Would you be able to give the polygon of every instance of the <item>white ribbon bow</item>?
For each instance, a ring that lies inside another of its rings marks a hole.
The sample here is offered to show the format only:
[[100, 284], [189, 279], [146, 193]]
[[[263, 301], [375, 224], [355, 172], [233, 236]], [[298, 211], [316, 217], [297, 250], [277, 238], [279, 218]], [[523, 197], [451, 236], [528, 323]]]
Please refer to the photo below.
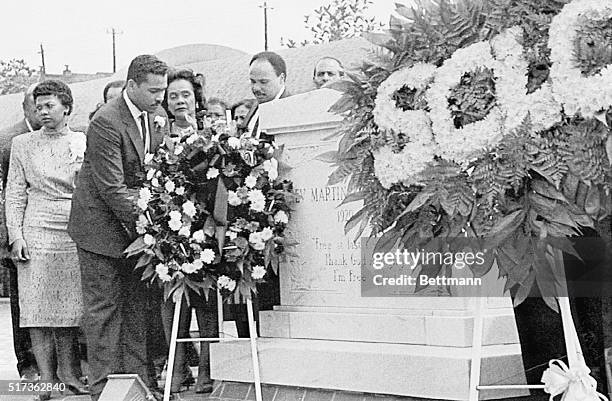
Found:
[[550, 360], [549, 367], [543, 374], [541, 380], [545, 386], [544, 391], [550, 394], [550, 401], [557, 395], [563, 393], [561, 401], [598, 401], [600, 400], [607, 401], [606, 397], [596, 391], [597, 381], [589, 375], [590, 369], [585, 365], [569, 368], [563, 361], [557, 360]]

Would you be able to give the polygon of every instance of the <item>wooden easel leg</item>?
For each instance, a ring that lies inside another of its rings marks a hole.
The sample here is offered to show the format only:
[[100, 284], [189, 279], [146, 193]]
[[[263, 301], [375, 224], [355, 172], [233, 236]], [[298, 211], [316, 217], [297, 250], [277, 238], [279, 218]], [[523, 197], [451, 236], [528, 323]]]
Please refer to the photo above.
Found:
[[260, 374], [256, 338], [257, 340], [256, 324], [255, 324], [252, 301], [250, 297], [246, 300], [247, 304], [247, 310], [249, 326], [250, 342], [252, 358], [253, 369], [254, 375], [254, 381], [256, 401], [262, 401], [262, 395]]
[[177, 301], [175, 303], [175, 307], [172, 327], [171, 336], [169, 347], [169, 353], [167, 365], [167, 370], [165, 383], [164, 390], [164, 394], [163, 401], [169, 401], [171, 394], [171, 386], [174, 368], [174, 363], [176, 351], [178, 332], [180, 316], [181, 307], [182, 303], [182, 297]]
[[485, 303], [487, 298], [483, 296], [479, 296], [477, 299], [477, 304], [474, 317], [472, 353], [471, 357], [469, 393], [469, 401], [478, 401], [479, 397], [479, 392], [478, 387], [480, 384], [480, 375], [482, 355], [482, 346], [484, 323], [484, 317]]

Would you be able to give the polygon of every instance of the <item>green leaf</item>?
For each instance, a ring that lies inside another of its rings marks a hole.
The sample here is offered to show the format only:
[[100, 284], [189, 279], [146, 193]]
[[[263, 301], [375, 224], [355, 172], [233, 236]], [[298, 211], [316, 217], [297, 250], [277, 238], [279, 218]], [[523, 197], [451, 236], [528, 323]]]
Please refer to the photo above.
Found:
[[391, 228], [379, 238], [374, 248], [373, 252], [376, 253], [382, 252], [385, 253], [389, 251], [394, 248], [400, 238], [401, 234], [400, 232], [393, 228]]
[[144, 243], [144, 236], [140, 236], [135, 240], [125, 249], [123, 253], [127, 256], [125, 257], [130, 257], [138, 254], [142, 252], [146, 249], [150, 248], [150, 246]]
[[519, 305], [528, 297], [531, 292], [535, 279], [536, 274], [534, 270], [532, 270], [524, 283], [518, 285], [518, 289], [514, 296], [513, 303], [514, 307]]
[[315, 157], [315, 160], [321, 161], [327, 163], [334, 163], [337, 161], [338, 157], [338, 152], [336, 151], [329, 151], [324, 153], [323, 153]]
[[523, 210], [517, 210], [499, 219], [493, 229], [490, 230], [488, 234], [490, 236], [498, 236], [502, 238], [506, 237], [511, 233], [516, 230], [523, 221], [525, 216]]
[[[389, 48], [391, 43], [394, 42], [393, 37], [388, 34], [371, 32], [367, 32], [363, 34], [363, 35], [366, 40], [375, 45], [387, 48]], [[393, 48], [391, 47], [390, 51]]]
[[135, 269], [137, 269], [146, 266], [150, 264], [153, 258], [153, 255], [148, 253], [144, 253], [144, 254], [140, 256], [135, 267]]
[[366, 206], [353, 215], [347, 222], [344, 229], [345, 235], [353, 229], [363, 218], [367, 218], [366, 214], [368, 210]]
[[407, 207], [404, 211], [405, 212], [411, 212], [415, 211], [424, 205], [434, 194], [435, 193], [424, 191], [418, 193], [412, 201]]
[[336, 206], [337, 207], [343, 206], [344, 205], [348, 203], [364, 200], [368, 193], [365, 191], [361, 191], [357, 192], [354, 192], [346, 196], [341, 203]]

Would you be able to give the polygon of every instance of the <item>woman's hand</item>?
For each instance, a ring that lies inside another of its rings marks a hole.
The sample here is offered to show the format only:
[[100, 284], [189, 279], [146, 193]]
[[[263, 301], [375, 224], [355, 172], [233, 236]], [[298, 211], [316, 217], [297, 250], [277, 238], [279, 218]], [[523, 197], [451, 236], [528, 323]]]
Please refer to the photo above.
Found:
[[14, 261], [29, 261], [30, 257], [29, 251], [25, 240], [21, 239], [17, 239], [12, 243], [10, 255]]

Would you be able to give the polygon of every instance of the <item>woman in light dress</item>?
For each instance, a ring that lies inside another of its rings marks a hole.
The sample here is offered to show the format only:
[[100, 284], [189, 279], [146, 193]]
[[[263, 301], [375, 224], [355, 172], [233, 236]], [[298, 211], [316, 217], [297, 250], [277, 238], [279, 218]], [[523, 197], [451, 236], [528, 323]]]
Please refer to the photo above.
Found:
[[[82, 164], [86, 140], [84, 133], [71, 131], [67, 124], [67, 119], [73, 109], [73, 98], [69, 87], [61, 81], [49, 80], [37, 85], [33, 92], [37, 112], [43, 127], [39, 130], [14, 137], [12, 144], [6, 191], [6, 219], [11, 250], [11, 256], [18, 268], [18, 284], [20, 307], [20, 325], [30, 329], [33, 351], [38, 365], [42, 382], [57, 382], [58, 378], [75, 394], [87, 393], [87, 389], [79, 380], [79, 362], [72, 346], [78, 335], [78, 328], [83, 309], [81, 278], [76, 246], [67, 233], [67, 225], [76, 178]], [[50, 398], [50, 393], [43, 393], [38, 398], [45, 400]]]

